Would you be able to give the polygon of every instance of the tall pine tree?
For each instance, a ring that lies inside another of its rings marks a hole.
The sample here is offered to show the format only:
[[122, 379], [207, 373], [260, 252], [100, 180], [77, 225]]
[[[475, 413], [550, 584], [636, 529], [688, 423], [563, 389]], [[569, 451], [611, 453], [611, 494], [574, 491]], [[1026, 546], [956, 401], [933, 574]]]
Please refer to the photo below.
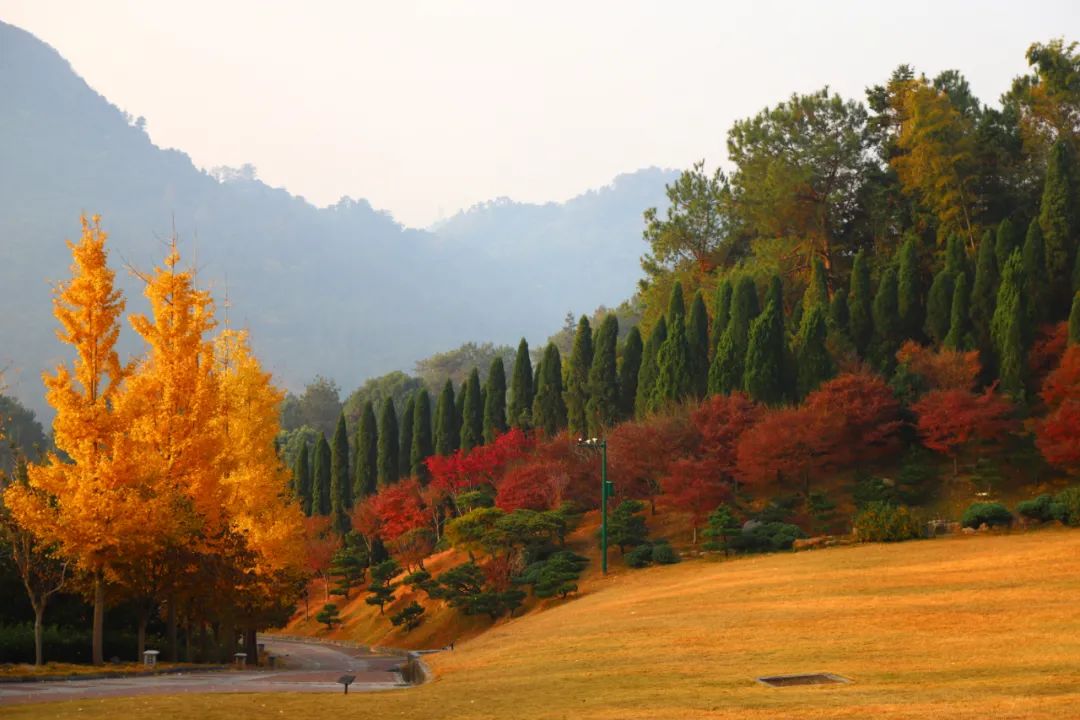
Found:
[[996, 309], [991, 324], [991, 334], [997, 358], [997, 365], [1001, 388], [1018, 402], [1024, 400], [1025, 362], [1026, 355], [1024, 337], [1025, 333], [1026, 313], [1023, 291], [1024, 282], [1022, 257], [1019, 250], [1015, 250], [1005, 264], [998, 294]]
[[1029, 224], [1022, 252], [1025, 302], [1027, 313], [1027, 320], [1029, 331], [1048, 318], [1047, 289], [1049, 285], [1047, 274], [1044, 241], [1040, 225], [1036, 219]]
[[1050, 156], [1039, 211], [1039, 220], [1044, 240], [1047, 275], [1049, 279], [1049, 295], [1052, 305], [1063, 309], [1068, 306], [1071, 295], [1071, 274], [1080, 234], [1080, 213], [1078, 209], [1080, 193], [1074, 173], [1072, 158], [1065, 140], [1060, 140], [1053, 146]]
[[688, 363], [691, 381], [691, 392], [694, 397], [701, 398], [705, 396], [707, 389], [710, 350], [709, 345], [709, 321], [703, 296], [700, 290], [695, 293], [688, 318], [686, 328], [688, 356]]
[[934, 343], [940, 343], [949, 332], [951, 321], [951, 312], [955, 283], [955, 277], [947, 268], [943, 268], [934, 278], [927, 295], [925, 331]]
[[577, 437], [585, 434], [588, 426], [586, 408], [588, 401], [588, 374], [592, 363], [593, 349], [592, 330], [587, 317], [582, 314], [577, 326], [566, 379], [565, 400], [567, 411], [568, 427]]
[[726, 277], [721, 279], [717, 286], [714, 299], [712, 330], [710, 334], [711, 341], [709, 351], [710, 362], [720, 338], [726, 329], [730, 319], [733, 290], [730, 280]]
[[332, 458], [330, 446], [325, 436], [320, 433], [320, 437], [315, 447], [315, 455], [313, 467], [312, 515], [317, 514], [321, 516], [329, 516], [332, 508], [331, 469]]
[[588, 394], [589, 398], [586, 409], [587, 423], [587, 432], [590, 437], [601, 437], [606, 429], [614, 425], [619, 417], [619, 398], [618, 378], [616, 368], [616, 348], [619, 329], [616, 316], [610, 313], [605, 316], [598, 331], [588, 378]]
[[1014, 250], [1020, 249], [1021, 243], [1020, 233], [1010, 218], [1006, 218], [999, 223], [996, 231], [995, 244], [995, 258], [998, 269], [1002, 269]]
[[664, 317], [660, 317], [657, 322], [644, 345], [642, 355], [638, 377], [635, 399], [635, 414], [639, 419], [644, 417], [648, 414], [657, 376], [657, 360], [660, 349], [667, 337], [667, 322]]
[[851, 276], [850, 291], [848, 295], [848, 305], [849, 323], [851, 339], [859, 353], [865, 356], [868, 350], [874, 334], [874, 325], [872, 312], [873, 298], [870, 280], [870, 272], [865, 250], [860, 250], [855, 257]]
[[910, 235], [901, 246], [898, 257], [897, 278], [897, 310], [900, 330], [904, 338], [918, 338], [921, 334], [924, 321], [924, 313], [922, 303], [922, 292], [917, 250], [916, 236]]
[[798, 363], [797, 374], [797, 392], [800, 399], [804, 398], [826, 380], [832, 377], [835, 371], [835, 367], [826, 347], [827, 329], [824, 310], [821, 304], [813, 304], [804, 316], [800, 333], [797, 358]]
[[884, 271], [874, 300], [873, 309], [875, 346], [873, 354], [875, 363], [885, 374], [891, 374], [895, 360], [895, 354], [899, 346], [901, 331], [898, 309], [898, 292], [897, 275], [894, 268], [890, 267]]
[[455, 396], [452, 381], [447, 379], [438, 399], [436, 407], [435, 432], [435, 453], [441, 456], [448, 456], [458, 449], [459, 434]]
[[759, 315], [759, 306], [756, 286], [750, 277], [744, 276], [736, 284], [731, 305], [730, 319], [726, 329], [719, 339], [708, 377], [708, 390], [710, 394], [729, 394], [733, 391], [742, 389], [744, 384], [744, 367], [749, 339], [751, 322]]
[[425, 484], [431, 476], [424, 461], [434, 453], [430, 396], [426, 388], [421, 388], [416, 396], [413, 414], [413, 426], [410, 451], [410, 474], [418, 478]]
[[1068, 321], [1068, 344], [1073, 345], [1080, 344], [1080, 290], [1078, 290], [1074, 296]]
[[649, 410], [658, 410], [683, 400], [691, 393], [691, 370], [689, 356], [689, 344], [686, 332], [685, 313], [681, 284], [676, 281], [671, 294], [667, 319], [668, 335], [658, 351], [656, 380], [650, 401]]
[[847, 300], [847, 291], [841, 287], [834, 292], [829, 308], [829, 324], [835, 331], [840, 333], [844, 336], [850, 338], [850, 323], [849, 308]]
[[483, 427], [483, 435], [486, 443], [490, 443], [499, 435], [507, 431], [506, 412], [506, 380], [504, 364], [501, 356], [496, 356], [491, 363], [488, 375], [484, 400]]
[[378, 428], [373, 403], [368, 400], [364, 405], [359, 421], [355, 445], [356, 451], [353, 493], [354, 498], [360, 498], [372, 495], [377, 491], [378, 465]]
[[639, 330], [636, 325], [629, 330], [623, 344], [621, 362], [619, 366], [618, 382], [620, 397], [619, 409], [620, 419], [625, 420], [633, 418], [638, 379], [642, 360], [643, 346]]
[[400, 478], [399, 467], [399, 439], [398, 435], [399, 427], [396, 413], [392, 398], [388, 396], [383, 402], [380, 415], [378, 434], [378, 454], [377, 459], [379, 487], [385, 487], [397, 482]]
[[331, 446], [331, 476], [330, 480], [331, 512], [335, 529], [340, 534], [345, 534], [349, 529], [349, 519], [348, 514], [353, 505], [352, 486], [349, 471], [349, 444], [344, 413], [340, 413]]
[[481, 387], [478, 370], [474, 367], [469, 375], [463, 392], [464, 398], [462, 409], [462, 421], [460, 435], [460, 447], [464, 454], [484, 443], [483, 430], [483, 411]]
[[[770, 291], [765, 309], [751, 324], [750, 333], [745, 362], [744, 388], [751, 397], [762, 403], [774, 405], [783, 401], [785, 384], [784, 373], [786, 344], [783, 311], [778, 293]], [[814, 309], [821, 308], [815, 304]]]
[[563, 397], [562, 384], [562, 369], [561, 356], [555, 343], [547, 343], [540, 365], [541, 372], [534, 399], [533, 420], [535, 427], [544, 431], [547, 436], [552, 437], [566, 425], [566, 409]]
[[803, 296], [802, 304], [804, 316], [809, 313], [810, 309], [817, 306], [827, 309], [829, 301], [827, 272], [821, 257], [814, 256], [811, 265], [811, 275]]
[[945, 347], [960, 351], [967, 351], [973, 348], [974, 342], [971, 332], [968, 285], [966, 274], [960, 273], [956, 278], [951, 306], [949, 331], [944, 340]]
[[312, 476], [309, 461], [308, 444], [303, 442], [294, 464], [293, 479], [296, 496], [304, 513], [309, 516], [312, 514]]
[[984, 365], [993, 357], [990, 326], [994, 313], [999, 282], [999, 271], [994, 248], [995, 243], [993, 234], [988, 230], [981, 239], [977, 254], [974, 282], [970, 295], [970, 316], [973, 334], [978, 348], [982, 354]]
[[534, 393], [533, 376], [533, 370], [527, 341], [523, 337], [519, 343], [511, 377], [510, 397], [507, 421], [514, 427], [521, 429], [528, 429], [531, 425], [531, 411]]

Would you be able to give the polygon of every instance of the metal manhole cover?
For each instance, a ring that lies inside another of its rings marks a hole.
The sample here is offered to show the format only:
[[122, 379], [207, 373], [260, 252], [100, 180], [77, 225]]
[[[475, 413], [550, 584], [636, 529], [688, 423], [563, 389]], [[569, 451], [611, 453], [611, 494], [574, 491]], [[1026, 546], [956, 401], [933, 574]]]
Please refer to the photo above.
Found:
[[768, 676], [756, 678], [758, 682], [772, 687], [783, 687], [805, 685], [842, 684], [851, 683], [850, 679], [830, 673], [817, 673], [813, 674], [803, 674]]

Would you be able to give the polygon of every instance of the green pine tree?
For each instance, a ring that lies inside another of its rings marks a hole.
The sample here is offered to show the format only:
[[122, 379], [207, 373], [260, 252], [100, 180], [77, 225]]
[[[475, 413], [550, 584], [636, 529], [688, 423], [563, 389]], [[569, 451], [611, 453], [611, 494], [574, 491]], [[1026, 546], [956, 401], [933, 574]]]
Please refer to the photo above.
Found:
[[506, 410], [506, 380], [504, 364], [501, 356], [496, 356], [491, 363], [487, 380], [483, 418], [483, 434], [485, 442], [490, 443], [499, 435], [507, 431]]
[[567, 370], [566, 383], [564, 394], [567, 411], [568, 427], [575, 436], [583, 436], [587, 431], [588, 375], [592, 363], [593, 351], [592, 330], [587, 317], [583, 315], [579, 319]]
[[828, 320], [830, 327], [848, 338], [850, 335], [850, 325], [849, 306], [847, 300], [847, 291], [843, 288], [839, 288], [835, 291], [829, 306], [829, 316]]
[[378, 428], [373, 403], [369, 401], [364, 404], [361, 415], [355, 443], [356, 447], [355, 468], [353, 476], [353, 498], [367, 497], [376, 493], [377, 489]]
[[967, 276], [961, 273], [956, 278], [950, 312], [950, 329], [943, 342], [946, 347], [953, 350], [966, 351], [972, 349], [974, 342], [971, 333], [968, 287]]
[[709, 356], [711, 361], [719, 340], [726, 329], [730, 319], [733, 290], [730, 280], [725, 277], [717, 285], [714, 301], [712, 329], [710, 335], [711, 341], [709, 351]]
[[437, 402], [435, 420], [435, 453], [441, 456], [447, 456], [457, 450], [459, 441], [459, 431], [457, 421], [456, 401], [452, 381], [447, 379]]
[[1078, 250], [1076, 254], [1076, 259], [1074, 265], [1072, 277], [1072, 286], [1073, 292], [1080, 292], [1080, 250]]
[[428, 391], [422, 387], [417, 394], [414, 408], [412, 438], [410, 450], [410, 473], [425, 483], [431, 477], [425, 462], [434, 452], [430, 397]]
[[859, 353], [865, 356], [870, 346], [874, 333], [874, 324], [872, 312], [873, 295], [871, 287], [869, 265], [866, 257], [865, 250], [860, 250], [855, 257], [851, 277], [850, 291], [848, 295], [848, 311], [850, 320], [849, 324], [851, 339]]
[[821, 258], [815, 256], [811, 263], [811, 275], [803, 296], [802, 304], [804, 316], [816, 305], [826, 309], [829, 305], [828, 282], [827, 271]]
[[1021, 245], [1021, 238], [1017, 228], [1010, 218], [1006, 218], [999, 223], [996, 232], [994, 251], [996, 264], [999, 269], [1003, 269], [1006, 262], [1014, 250], [1019, 249]]
[[331, 448], [331, 476], [330, 480], [331, 512], [335, 529], [339, 534], [343, 535], [349, 531], [349, 512], [353, 506], [352, 484], [349, 474], [349, 444], [344, 413], [341, 413], [333, 436]]
[[710, 353], [708, 332], [709, 326], [709, 321], [703, 296], [700, 290], [694, 295], [686, 327], [689, 367], [691, 382], [691, 389], [693, 397], [702, 398], [706, 395]]
[[1002, 389], [1020, 403], [1024, 398], [1025, 364], [1026, 351], [1024, 342], [1026, 313], [1023, 291], [1024, 282], [1022, 257], [1019, 250], [1014, 250], [1005, 265], [998, 294], [996, 309], [991, 324], [991, 335], [997, 356], [997, 367]]
[[751, 277], [745, 276], [738, 281], [732, 298], [730, 318], [728, 325], [718, 342], [708, 377], [708, 394], [727, 394], [744, 387], [744, 366], [749, 339], [751, 322], [760, 314], [756, 287]]
[[657, 371], [657, 360], [660, 348], [667, 337], [667, 322], [664, 317], [660, 317], [644, 344], [637, 383], [635, 399], [635, 416], [640, 419], [648, 414], [653, 391], [656, 383]]
[[1036, 219], [1029, 224], [1022, 252], [1025, 302], [1027, 310], [1027, 325], [1030, 337], [1031, 330], [1048, 318], [1049, 305], [1046, 291], [1050, 284], [1047, 275], [1044, 241], [1040, 225]]
[[514, 428], [527, 429], [531, 427], [531, 411], [534, 393], [533, 376], [533, 370], [527, 341], [523, 337], [519, 343], [512, 373], [509, 404], [508, 409], [508, 421]]
[[464, 399], [462, 407], [462, 415], [460, 435], [460, 449], [466, 454], [474, 448], [483, 444], [483, 401], [478, 370], [474, 367], [468, 377], [463, 391]]
[[904, 338], [918, 338], [921, 334], [924, 321], [924, 313], [922, 305], [922, 290], [920, 280], [916, 238], [910, 234], [899, 250], [897, 269], [897, 311], [900, 331]]
[[951, 321], [951, 312], [955, 283], [955, 276], [946, 269], [942, 269], [934, 278], [927, 295], [925, 332], [936, 343], [940, 343], [949, 332]]
[[994, 313], [999, 282], [999, 268], [995, 255], [993, 234], [987, 231], [982, 238], [978, 249], [974, 281], [970, 295], [970, 316], [973, 335], [985, 366], [993, 356], [990, 326]]
[[691, 367], [681, 284], [676, 282], [672, 291], [667, 319], [667, 335], [658, 352], [656, 364], [657, 370], [655, 383], [649, 405], [650, 410], [655, 411], [681, 401], [690, 395], [692, 391]]
[[1073, 299], [1069, 316], [1068, 325], [1068, 341], [1069, 345], [1073, 345], [1080, 344], [1080, 290], [1078, 290]]
[[752, 322], [745, 363], [744, 389], [751, 397], [760, 402], [771, 405], [782, 402], [784, 395], [785, 379], [784, 375], [785, 333], [783, 311], [780, 302], [774, 293], [770, 292], [765, 310]]
[[805, 397], [822, 383], [834, 375], [835, 367], [826, 347], [827, 325], [822, 305], [816, 304], [811, 306], [804, 317], [800, 334], [798, 347], [797, 392], [800, 399]]
[[963, 240], [958, 235], [951, 235], [946, 243], [945, 264], [945, 268], [955, 279], [959, 274], [969, 275], [970, 270]]
[[545, 349], [540, 365], [541, 373], [537, 387], [532, 414], [535, 427], [542, 429], [547, 436], [552, 437], [561, 429], [566, 426], [566, 409], [563, 397], [562, 384], [562, 368], [561, 357], [556, 345], [549, 342]]
[[587, 432], [590, 437], [602, 437], [605, 429], [612, 427], [618, 420], [620, 415], [619, 406], [620, 401], [616, 363], [616, 348], [619, 330], [617, 318], [614, 314], [608, 313], [602, 322], [598, 332], [588, 379]]
[[890, 375], [895, 361], [895, 354], [899, 346], [901, 333], [898, 309], [898, 288], [897, 275], [894, 268], [889, 267], [884, 272], [874, 299], [873, 310], [875, 341], [874, 359], [879, 369]]
[[320, 434], [320, 438], [316, 444], [313, 468], [312, 515], [317, 514], [321, 516], [329, 516], [332, 508], [331, 473], [331, 448], [324, 435]]
[[388, 396], [384, 401], [381, 409], [378, 432], [378, 454], [377, 458], [378, 478], [378, 484], [380, 488], [396, 483], [400, 477], [398, 462], [399, 454], [398, 421], [392, 398]]
[[399, 422], [399, 433], [398, 438], [399, 452], [398, 467], [400, 476], [408, 476], [411, 468], [412, 435], [415, 422], [415, 394], [411, 393], [405, 402]]
[[295, 462], [293, 472], [293, 480], [296, 496], [305, 515], [311, 516], [312, 510], [312, 479], [307, 442], [303, 442]]
[[619, 365], [619, 372], [618, 383], [620, 396], [619, 409], [620, 419], [627, 420], [633, 418], [638, 379], [642, 361], [643, 345], [638, 328], [635, 324], [629, 331], [623, 343], [621, 363]]
[[1047, 172], [1040, 204], [1038, 220], [1043, 234], [1049, 290], [1048, 297], [1052, 307], [1065, 308], [1072, 294], [1070, 274], [1077, 251], [1078, 236], [1080, 232], [1080, 214], [1078, 210], [1080, 191], [1074, 172], [1071, 155], [1065, 140], [1061, 138], [1053, 147], [1048, 161]]

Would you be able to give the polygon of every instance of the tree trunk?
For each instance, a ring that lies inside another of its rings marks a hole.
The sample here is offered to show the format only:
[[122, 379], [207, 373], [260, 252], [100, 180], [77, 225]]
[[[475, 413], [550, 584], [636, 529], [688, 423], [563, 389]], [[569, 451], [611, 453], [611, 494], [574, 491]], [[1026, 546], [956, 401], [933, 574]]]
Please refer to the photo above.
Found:
[[176, 662], [178, 657], [177, 615], [176, 610], [176, 602], [175, 595], [170, 597], [168, 601], [167, 618], [167, 624], [168, 646], [169, 654], [168, 658], [170, 662]]
[[35, 666], [40, 667], [43, 663], [43, 619], [45, 608], [44, 602], [34, 604], [35, 621], [34, 626], [35, 656]]
[[185, 618], [184, 625], [184, 662], [190, 663], [192, 660], [192, 643], [191, 622], [190, 618]]
[[206, 620], [200, 620], [200, 648], [199, 661], [206, 664], [208, 661], [209, 650], [208, 643], [208, 632]]
[[148, 622], [149, 611], [144, 608], [140, 608], [138, 612], [137, 625], [137, 655], [136, 662], [140, 662], [144, 656], [146, 648], [146, 630]]
[[256, 630], [252, 628], [245, 628], [244, 635], [244, 650], [247, 654], [247, 661], [253, 666], [257, 667], [259, 662], [258, 649], [256, 635]]
[[94, 600], [92, 630], [92, 664], [97, 665], [104, 665], [103, 639], [105, 600], [105, 583], [102, 570], [98, 570], [94, 576]]

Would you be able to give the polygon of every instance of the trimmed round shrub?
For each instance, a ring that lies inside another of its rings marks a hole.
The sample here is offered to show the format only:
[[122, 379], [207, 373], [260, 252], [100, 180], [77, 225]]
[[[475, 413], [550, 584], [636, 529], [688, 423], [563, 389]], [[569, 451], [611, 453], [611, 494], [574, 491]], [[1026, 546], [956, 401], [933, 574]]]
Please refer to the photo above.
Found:
[[1002, 504], [993, 502], [980, 502], [971, 504], [964, 512], [961, 522], [962, 526], [972, 528], [977, 528], [984, 524], [990, 527], [1001, 526], [1006, 527], [1012, 524], [1013, 517], [1009, 510]]
[[921, 524], [908, 507], [885, 502], [875, 501], [866, 504], [854, 518], [854, 529], [856, 537], [863, 542], [895, 542], [908, 540], [921, 537]]
[[1055, 517], [1062, 522], [1071, 526], [1080, 526], [1080, 486], [1074, 486], [1061, 491], [1055, 498], [1055, 509], [1056, 513]]
[[651, 545], [646, 543], [637, 546], [626, 554], [624, 558], [626, 565], [632, 568], [642, 568], [648, 566], [652, 561], [653, 553], [653, 549]]
[[731, 540], [730, 544], [733, 549], [740, 552], [749, 553], [774, 552], [784, 550], [790, 550], [795, 540], [807, 537], [798, 526], [781, 522], [766, 522], [762, 523], [749, 524], [743, 528], [742, 532]]
[[1048, 522], [1057, 518], [1060, 514], [1062, 509], [1059, 504], [1055, 502], [1053, 497], [1048, 494], [1043, 494], [1033, 499], [1022, 501], [1016, 505], [1016, 513], [1021, 516], [1030, 520], [1038, 522]]
[[666, 542], [660, 542], [653, 546], [651, 557], [653, 562], [664, 565], [679, 563], [681, 559], [671, 546]]

